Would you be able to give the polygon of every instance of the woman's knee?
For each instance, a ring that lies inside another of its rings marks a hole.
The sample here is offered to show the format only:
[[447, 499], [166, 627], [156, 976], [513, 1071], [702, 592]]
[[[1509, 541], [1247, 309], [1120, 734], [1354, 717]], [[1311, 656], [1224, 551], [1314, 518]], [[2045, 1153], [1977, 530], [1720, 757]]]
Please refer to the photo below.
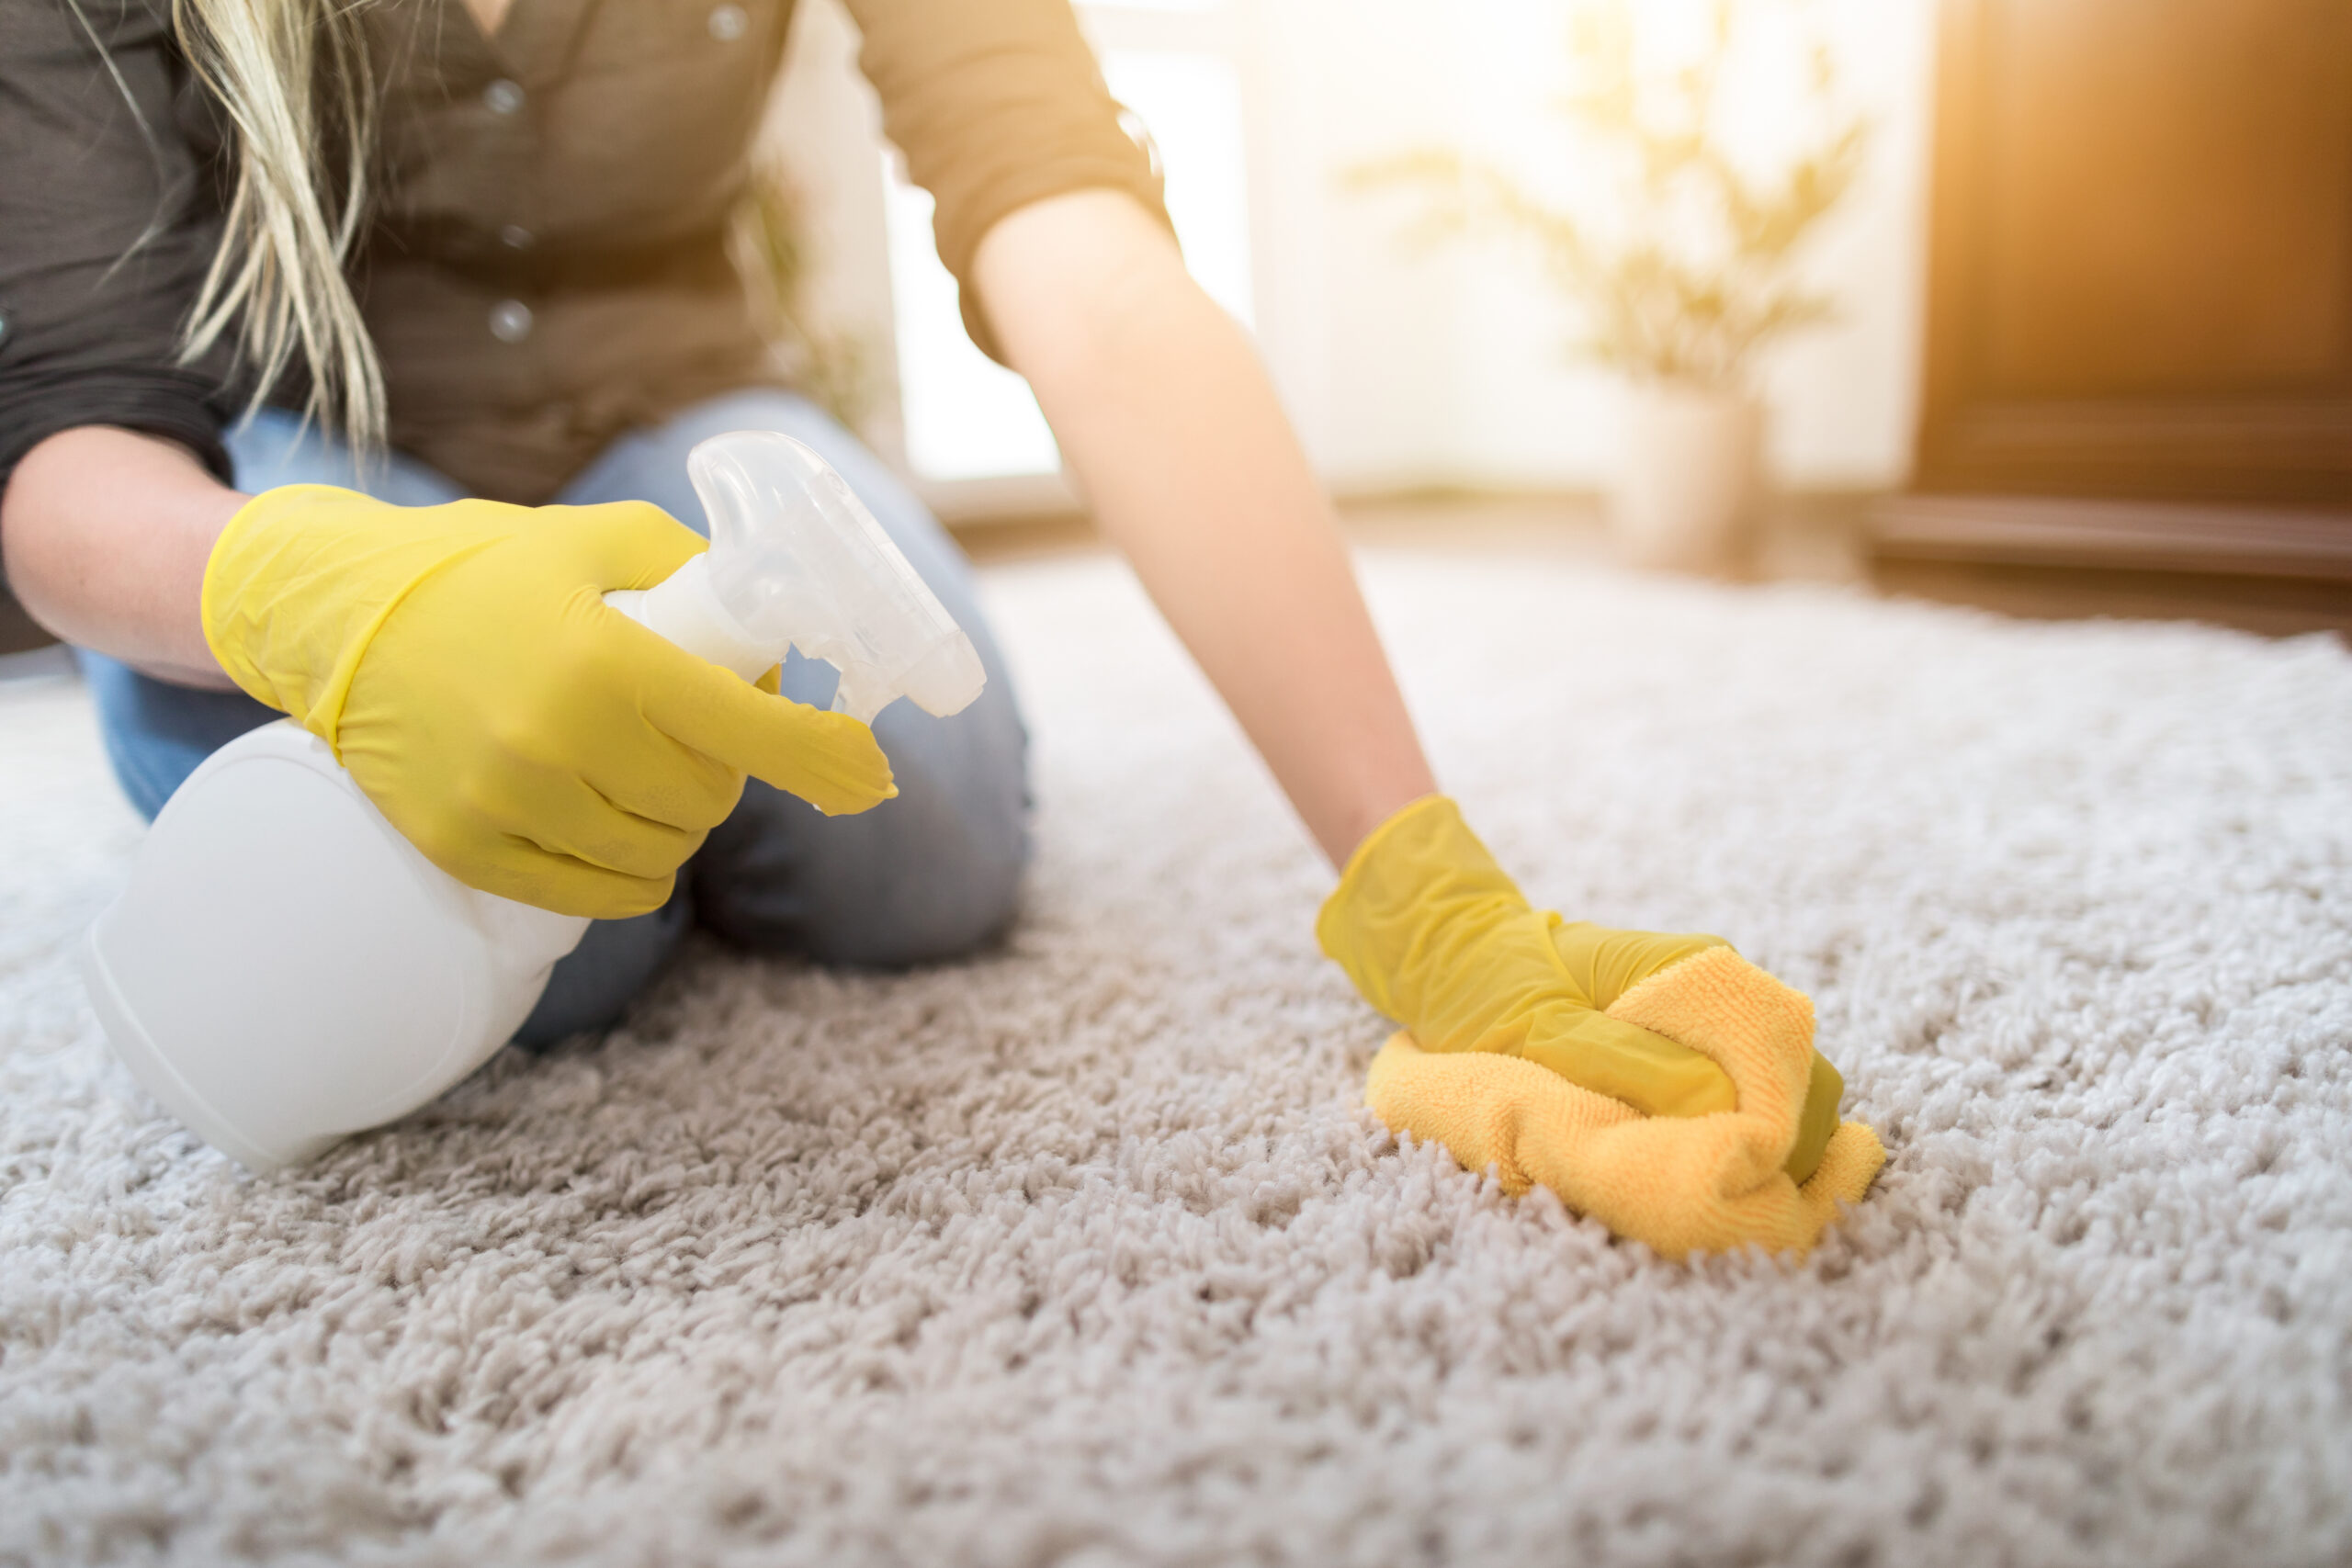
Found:
[[[821, 818], [804, 804], [754, 781], [735, 813], [712, 834], [694, 863], [697, 916], [720, 935], [757, 952], [797, 952], [828, 962], [896, 967], [959, 957], [987, 946], [1012, 921], [1027, 855], [1025, 739], [1006, 664], [981, 612], [968, 562], [919, 500], [853, 434], [798, 395], [755, 389], [716, 399], [614, 444], [562, 496], [570, 503], [646, 498], [694, 521], [702, 509], [686, 479], [685, 456], [698, 441], [733, 429], [773, 428], [815, 446], [834, 466], [973, 642], [989, 679], [980, 698], [953, 718], [936, 719], [902, 702], [884, 709], [874, 727], [899, 783], [899, 796], [856, 818]], [[783, 666], [782, 694], [822, 707], [834, 698], [834, 671], [795, 655]]]
[[675, 953], [692, 920], [689, 895], [683, 887], [662, 908], [634, 919], [593, 921], [577, 948], [556, 963], [547, 987], [514, 1037], [514, 1043], [536, 1050], [572, 1034], [610, 1028]]
[[910, 834], [896, 852], [897, 874], [860, 885], [846, 878], [835, 882], [813, 912], [805, 951], [820, 962], [878, 968], [901, 968], [966, 958], [995, 945], [1016, 919], [1027, 856], [1025, 825], [959, 823], [948, 828], [933, 824]]
[[[965, 829], [951, 833], [916, 832], [883, 848], [867, 840], [856, 849], [799, 856], [790, 876], [765, 875], [757, 864], [696, 872], [696, 915], [714, 931], [740, 946], [760, 953], [794, 953], [825, 963], [879, 968], [901, 968], [962, 958], [984, 950], [1003, 935], [1017, 915], [1026, 853], [1025, 834], [982, 834]], [[808, 809], [786, 795], [776, 803], [750, 799], [753, 811]], [[751, 789], [775, 794], [756, 783]]]
[[1009, 701], [946, 721], [922, 719], [922, 726], [957, 725], [956, 745], [910, 743], [912, 718], [895, 724], [888, 711], [876, 728], [899, 776], [900, 795], [857, 817], [826, 818], [788, 795], [753, 780], [737, 811], [713, 834], [695, 863], [697, 913], [718, 934], [754, 951], [799, 953], [822, 962], [893, 968], [967, 957], [998, 940], [1016, 918], [1029, 851], [1023, 734]]

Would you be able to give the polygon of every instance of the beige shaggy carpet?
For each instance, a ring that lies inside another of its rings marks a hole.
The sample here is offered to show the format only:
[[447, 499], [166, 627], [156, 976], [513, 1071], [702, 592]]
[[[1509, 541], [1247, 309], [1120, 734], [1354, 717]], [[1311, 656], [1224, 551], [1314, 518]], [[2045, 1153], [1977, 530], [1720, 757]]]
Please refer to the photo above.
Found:
[[1677, 1267], [1387, 1135], [1356, 1103], [1383, 1028], [1313, 951], [1308, 922], [1328, 877], [1234, 731], [1118, 567], [1089, 559], [1000, 570], [989, 586], [1038, 736], [1041, 852], [1028, 919], [1001, 956], [906, 977], [844, 976], [695, 948], [621, 1032], [536, 1060], [511, 1052], [430, 1111], [285, 1180], [248, 1179], [157, 1116], [105, 1054], [69, 959], [136, 843], [70, 683], [0, 687], [0, 1562], [533, 1564], [1717, 1563], [2324, 1564], [2352, 1560], [2352, 665], [2335, 644], [2132, 625], [2029, 626], [1807, 589], [1730, 591], [1523, 561], [1389, 554], [1366, 571], [1443, 776], [1537, 897], [1604, 922], [1720, 931], [1816, 998], [1824, 1043], [1893, 1156], [1873, 1195], [1803, 1265], [1753, 1254]]

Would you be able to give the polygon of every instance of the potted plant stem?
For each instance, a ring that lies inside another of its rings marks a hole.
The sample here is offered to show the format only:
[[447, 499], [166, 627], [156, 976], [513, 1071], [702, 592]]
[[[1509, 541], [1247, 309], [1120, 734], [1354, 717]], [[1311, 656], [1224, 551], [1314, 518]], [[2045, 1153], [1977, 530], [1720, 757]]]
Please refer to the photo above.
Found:
[[1551, 201], [1496, 161], [1450, 148], [1415, 151], [1356, 168], [1349, 177], [1359, 187], [1408, 188], [1420, 204], [1411, 232], [1422, 242], [1499, 232], [1531, 245], [1547, 276], [1580, 312], [1571, 354], [1617, 369], [1627, 380], [1625, 434], [1609, 497], [1620, 552], [1637, 564], [1718, 572], [1736, 570], [1745, 558], [1760, 501], [1764, 411], [1753, 377], [1759, 355], [1791, 333], [1831, 316], [1832, 303], [1793, 276], [1800, 248], [1852, 187], [1869, 147], [1870, 121], [1841, 101], [1835, 55], [1815, 29], [1797, 33], [1799, 136], [1769, 171], [1753, 169], [1726, 111], [1726, 83], [1764, 9], [1803, 28], [1804, 0], [1710, 0], [1683, 47], [1660, 59], [1641, 36], [1657, 9], [1623, 0], [1589, 0], [1570, 14], [1567, 151], [1598, 195], [1582, 202]]

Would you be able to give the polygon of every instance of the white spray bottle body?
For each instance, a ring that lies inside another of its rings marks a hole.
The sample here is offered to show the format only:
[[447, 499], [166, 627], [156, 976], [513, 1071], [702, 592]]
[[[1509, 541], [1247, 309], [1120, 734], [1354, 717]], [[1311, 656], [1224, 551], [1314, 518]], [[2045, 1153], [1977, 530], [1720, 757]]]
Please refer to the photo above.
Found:
[[[95, 1010], [119, 1055], [153, 1098], [220, 1150], [259, 1171], [304, 1163], [353, 1133], [404, 1117], [473, 1072], [514, 1035], [590, 922], [471, 889], [435, 866], [387, 820], [321, 740], [287, 720], [254, 730], [205, 760], [159, 813], [122, 895], [95, 923], [84, 945], [84, 972]], [[785, 435], [748, 431], [702, 443], [688, 465], [713, 523], [713, 547], [651, 591], [607, 594], [607, 603], [695, 654], [755, 680], [796, 645], [843, 671], [836, 708], [866, 719], [901, 693], [943, 716], [976, 698], [985, 679], [968, 639], [821, 457]]]

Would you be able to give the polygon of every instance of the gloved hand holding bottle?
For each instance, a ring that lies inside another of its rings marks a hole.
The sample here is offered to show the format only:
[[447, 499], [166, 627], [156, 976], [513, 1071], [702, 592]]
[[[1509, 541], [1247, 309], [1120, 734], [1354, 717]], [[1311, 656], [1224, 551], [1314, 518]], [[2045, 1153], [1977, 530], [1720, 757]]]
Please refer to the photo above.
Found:
[[1868, 1128], [1838, 1122], [1840, 1075], [1813, 1049], [1810, 1003], [1713, 938], [1613, 931], [1533, 910], [1443, 795], [1427, 795], [1398, 811], [1359, 845], [1317, 922], [1318, 941], [1372, 1005], [1407, 1028], [1375, 1060], [1366, 1098], [1391, 1127], [1443, 1142], [1466, 1167], [1498, 1164], [1507, 1186], [1550, 1185], [1573, 1206], [1671, 1254], [1742, 1243], [1809, 1247], [1837, 1200], [1858, 1200], [1884, 1156]]
[[617, 919], [656, 909], [669, 898], [676, 871], [734, 807], [749, 773], [805, 799], [831, 816], [861, 812], [895, 794], [888, 765], [865, 722], [778, 697], [675, 646], [602, 602], [607, 591], [651, 589], [705, 547], [701, 537], [648, 502], [529, 508], [476, 500], [406, 509], [334, 487], [296, 484], [254, 496], [224, 528], [208, 560], [201, 596], [204, 637], [221, 666], [245, 691], [324, 740], [384, 816], [435, 864], [470, 886], [567, 914]]

